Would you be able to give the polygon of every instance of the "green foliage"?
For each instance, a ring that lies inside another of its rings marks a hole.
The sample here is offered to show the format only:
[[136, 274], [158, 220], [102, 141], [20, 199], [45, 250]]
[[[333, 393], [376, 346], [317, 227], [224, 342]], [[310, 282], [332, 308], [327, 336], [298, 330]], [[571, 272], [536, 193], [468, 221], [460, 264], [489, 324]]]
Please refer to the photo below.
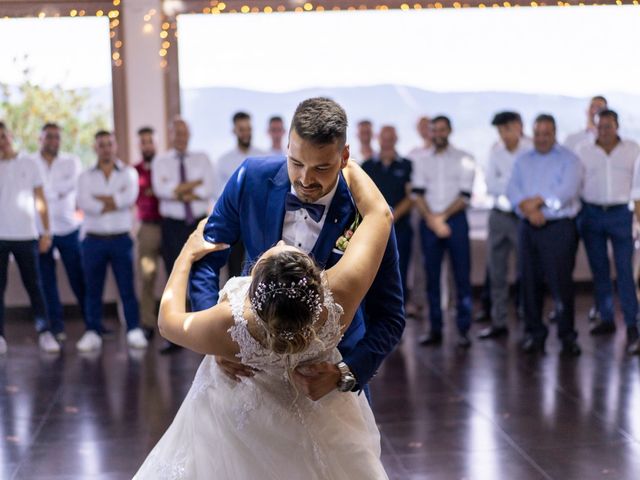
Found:
[[[42, 126], [47, 122], [56, 122], [62, 129], [62, 141], [61, 150], [74, 153], [80, 157], [84, 165], [91, 165], [95, 160], [93, 149], [93, 136], [97, 130], [112, 128], [112, 115], [110, 110], [90, 104], [90, 92], [86, 89], [66, 90], [59, 86], [47, 88], [32, 83], [30, 68], [26, 67], [22, 69], [24, 81], [16, 88], [0, 82], [0, 119], [4, 120], [13, 135], [16, 149], [31, 152], [38, 151], [38, 140]], [[18, 59], [13, 58], [16, 69], [20, 67]], [[26, 56], [23, 61], [27, 61]]]

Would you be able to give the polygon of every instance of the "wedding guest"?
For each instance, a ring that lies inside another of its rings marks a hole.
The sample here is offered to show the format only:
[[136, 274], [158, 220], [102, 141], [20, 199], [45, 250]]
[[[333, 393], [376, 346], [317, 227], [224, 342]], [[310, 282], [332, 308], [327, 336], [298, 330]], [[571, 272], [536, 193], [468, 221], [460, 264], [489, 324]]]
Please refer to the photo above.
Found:
[[422, 250], [425, 261], [429, 306], [430, 332], [419, 339], [422, 345], [440, 345], [442, 341], [443, 316], [441, 306], [440, 279], [445, 251], [449, 253], [457, 292], [457, 325], [459, 334], [458, 347], [467, 348], [472, 344], [467, 334], [470, 327], [472, 302], [470, 278], [470, 248], [469, 229], [466, 212], [470, 200], [475, 172], [475, 162], [472, 156], [450, 144], [449, 139], [452, 129], [450, 119], [444, 116], [437, 116], [432, 121], [433, 147], [424, 153], [415, 155], [414, 165], [413, 186], [421, 192], [416, 199], [416, 205], [422, 216], [421, 229]]
[[[236, 146], [231, 150], [222, 155], [218, 161], [218, 166], [220, 178], [219, 183], [221, 192], [228, 180], [240, 165], [247, 158], [265, 156], [264, 152], [252, 146], [252, 128], [250, 115], [244, 112], [236, 112], [233, 117], [233, 132], [236, 139]], [[240, 276], [243, 270], [243, 265], [245, 258], [245, 249], [243, 244], [240, 240], [232, 247], [228, 262], [229, 273], [229, 277]]]
[[364, 119], [357, 123], [357, 136], [359, 144], [358, 149], [354, 148], [351, 152], [351, 156], [359, 163], [361, 163], [368, 159], [372, 158], [376, 153], [373, 148], [372, 144], [374, 136], [372, 120]]
[[542, 321], [542, 313], [545, 289], [545, 279], [556, 302], [558, 336], [562, 344], [562, 354], [574, 356], [580, 355], [581, 351], [576, 341], [577, 333], [574, 327], [574, 289], [572, 276], [577, 248], [577, 234], [574, 220], [580, 208], [579, 196], [582, 177], [582, 168], [579, 160], [570, 150], [557, 144], [555, 119], [551, 115], [543, 114], [537, 117], [534, 124], [534, 148], [520, 155], [515, 162], [506, 192], [508, 199], [520, 218], [518, 238], [524, 313], [525, 335], [521, 346], [523, 351], [529, 353], [544, 352], [548, 330]]
[[61, 130], [56, 123], [47, 123], [42, 127], [40, 137], [40, 151], [33, 157], [41, 168], [44, 180], [44, 189], [49, 209], [50, 225], [52, 233], [52, 246], [46, 251], [39, 254], [39, 262], [42, 278], [42, 283], [52, 332], [58, 341], [63, 341], [67, 338], [64, 331], [63, 310], [58, 291], [54, 249], [58, 252], [66, 272], [69, 283], [84, 317], [85, 309], [86, 292], [82, 267], [81, 250], [79, 235], [80, 222], [76, 214], [77, 181], [82, 169], [80, 159], [76, 156], [68, 153], [60, 152]]
[[[151, 167], [151, 178], [153, 192], [159, 200], [159, 210], [161, 217], [161, 249], [164, 263], [168, 273], [173, 268], [173, 264], [184, 244], [201, 219], [207, 216], [216, 197], [215, 184], [216, 172], [208, 156], [204, 153], [189, 150], [190, 131], [186, 121], [177, 116], [170, 126], [170, 142], [172, 147], [169, 151], [154, 158]], [[170, 353], [178, 350], [177, 346], [165, 342], [160, 353]]]
[[[14, 150], [10, 131], [4, 122], [0, 122], [0, 207], [2, 211], [2, 221], [0, 221], [0, 354], [7, 353], [7, 345], [4, 335], [4, 295], [7, 283], [9, 254], [12, 254], [18, 267], [22, 281], [29, 298], [35, 322], [39, 346], [44, 352], [55, 353], [60, 352], [60, 347], [51, 332], [45, 304], [37, 252], [49, 251], [52, 242], [50, 230], [48, 209], [43, 187], [44, 183], [40, 168], [32, 158]], [[39, 235], [36, 221], [36, 212], [43, 228]]]
[[86, 331], [76, 345], [78, 351], [85, 352], [100, 350], [102, 346], [102, 299], [107, 270], [110, 264], [115, 278], [123, 308], [127, 327], [127, 343], [132, 348], [147, 348], [147, 342], [144, 333], [139, 327], [139, 311], [134, 286], [133, 257], [133, 244], [130, 234], [132, 226], [132, 209], [138, 194], [138, 177], [135, 169], [117, 161], [117, 147], [114, 135], [107, 131], [100, 131], [95, 134], [94, 149], [97, 155], [97, 163], [83, 172], [80, 176], [78, 186], [78, 206], [85, 212], [84, 227], [86, 236], [82, 243], [82, 254], [87, 291], [86, 312]]
[[150, 127], [143, 127], [138, 130], [140, 161], [135, 167], [138, 174], [139, 193], [136, 201], [137, 215], [140, 224], [137, 234], [137, 262], [142, 284], [140, 303], [140, 308], [142, 328], [147, 339], [152, 339], [157, 325], [155, 285], [160, 262], [162, 237], [161, 230], [161, 217], [159, 211], [159, 202], [153, 191], [152, 184], [152, 163], [156, 153], [156, 146], [154, 138], [154, 130]]
[[532, 148], [532, 141], [524, 136], [521, 116], [515, 112], [505, 111], [495, 115], [491, 124], [497, 128], [500, 140], [490, 151], [486, 177], [487, 191], [493, 198], [493, 207], [488, 218], [488, 267], [492, 309], [491, 316], [491, 325], [480, 331], [478, 337], [482, 339], [502, 337], [508, 333], [507, 322], [508, 314], [509, 286], [508, 276], [510, 257], [517, 251], [518, 218], [506, 194], [507, 185], [510, 178], [515, 159]]
[[272, 155], [286, 155], [286, 145], [282, 143], [286, 133], [283, 118], [279, 116], [273, 116], [269, 119], [268, 126], [268, 132], [271, 142], [271, 146], [269, 152]]
[[617, 113], [611, 110], [604, 110], [599, 113], [597, 124], [597, 138], [592, 142], [583, 142], [577, 152], [585, 171], [581, 193], [583, 208], [578, 221], [579, 232], [584, 243], [593, 277], [597, 309], [601, 317], [591, 324], [590, 332], [593, 336], [615, 333], [613, 291], [607, 245], [611, 242], [616, 272], [616, 283], [627, 332], [627, 351], [631, 354], [640, 354], [640, 344], [638, 330], [638, 303], [632, 269], [632, 262], [634, 250], [632, 231], [633, 227], [633, 214], [629, 207], [629, 202], [634, 201], [636, 214], [640, 218], [640, 147], [633, 141], [619, 138], [619, 123]]
[[569, 135], [565, 138], [564, 146], [575, 153], [582, 143], [585, 142], [593, 143], [596, 139], [597, 133], [597, 128], [596, 123], [598, 114], [609, 107], [605, 97], [599, 95], [591, 98], [588, 109], [586, 111], [586, 116], [587, 120], [585, 128]]
[[379, 135], [380, 152], [377, 156], [366, 161], [362, 165], [362, 169], [369, 175], [381, 192], [385, 199], [392, 209], [399, 256], [400, 271], [405, 303], [408, 297], [407, 280], [407, 274], [411, 251], [413, 233], [410, 221], [410, 214], [413, 204], [411, 196], [411, 181], [412, 165], [411, 161], [400, 156], [395, 149], [398, 139], [395, 127], [391, 126], [382, 126]]

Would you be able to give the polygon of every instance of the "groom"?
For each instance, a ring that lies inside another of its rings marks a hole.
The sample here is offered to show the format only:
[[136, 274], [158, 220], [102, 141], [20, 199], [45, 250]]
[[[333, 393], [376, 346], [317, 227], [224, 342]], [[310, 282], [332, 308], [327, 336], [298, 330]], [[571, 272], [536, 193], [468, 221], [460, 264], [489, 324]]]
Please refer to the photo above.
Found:
[[[356, 210], [341, 170], [348, 164], [349, 148], [346, 144], [347, 117], [342, 107], [330, 99], [313, 98], [304, 101], [296, 108], [290, 131], [288, 157], [249, 158], [233, 174], [216, 204], [204, 230], [205, 240], [233, 245], [240, 240], [244, 243], [250, 265], [264, 252], [281, 240], [309, 253], [322, 268], [331, 268], [344, 253], [336, 247], [336, 242], [353, 222]], [[309, 398], [316, 400], [336, 389], [343, 391], [357, 391], [363, 389], [376, 372], [382, 361], [393, 349], [400, 340], [404, 327], [403, 295], [400, 277], [396, 239], [392, 229], [379, 271], [364, 301], [338, 346], [344, 361], [337, 364], [326, 362], [300, 368], [293, 374], [296, 384]], [[220, 268], [227, 262], [227, 250], [209, 254], [193, 266], [190, 284], [190, 298], [194, 311], [203, 310], [214, 305], [218, 300]], [[249, 368], [239, 364], [218, 359], [218, 363], [231, 378], [253, 375]]]

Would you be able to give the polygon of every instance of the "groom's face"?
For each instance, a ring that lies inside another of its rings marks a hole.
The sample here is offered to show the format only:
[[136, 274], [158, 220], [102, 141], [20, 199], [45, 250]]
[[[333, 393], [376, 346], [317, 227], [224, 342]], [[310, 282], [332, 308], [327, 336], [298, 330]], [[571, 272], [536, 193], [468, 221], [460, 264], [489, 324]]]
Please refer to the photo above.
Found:
[[313, 203], [331, 191], [337, 181], [340, 170], [346, 167], [349, 157], [349, 145], [342, 147], [337, 142], [325, 145], [316, 145], [300, 137], [293, 129], [289, 137], [288, 158], [288, 172], [289, 178], [298, 198], [305, 202]]

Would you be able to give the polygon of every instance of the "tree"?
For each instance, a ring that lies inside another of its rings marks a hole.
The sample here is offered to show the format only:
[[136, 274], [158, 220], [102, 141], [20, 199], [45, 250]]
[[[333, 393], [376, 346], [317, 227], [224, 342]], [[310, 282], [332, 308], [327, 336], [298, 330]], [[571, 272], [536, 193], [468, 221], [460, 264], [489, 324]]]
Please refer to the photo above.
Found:
[[[23, 81], [16, 87], [0, 82], [0, 118], [3, 119], [13, 134], [14, 140], [18, 149], [31, 152], [39, 150], [38, 139], [42, 127], [47, 121], [59, 124], [63, 132], [61, 149], [79, 155], [84, 165], [90, 165], [96, 160], [92, 148], [94, 135], [97, 130], [112, 128], [112, 115], [110, 109], [92, 104], [89, 89], [64, 89], [59, 85], [48, 88], [32, 83], [30, 67], [22, 67]], [[26, 55], [21, 61], [15, 57], [13, 61], [18, 69], [21, 63], [27, 64], [28, 59]]]

